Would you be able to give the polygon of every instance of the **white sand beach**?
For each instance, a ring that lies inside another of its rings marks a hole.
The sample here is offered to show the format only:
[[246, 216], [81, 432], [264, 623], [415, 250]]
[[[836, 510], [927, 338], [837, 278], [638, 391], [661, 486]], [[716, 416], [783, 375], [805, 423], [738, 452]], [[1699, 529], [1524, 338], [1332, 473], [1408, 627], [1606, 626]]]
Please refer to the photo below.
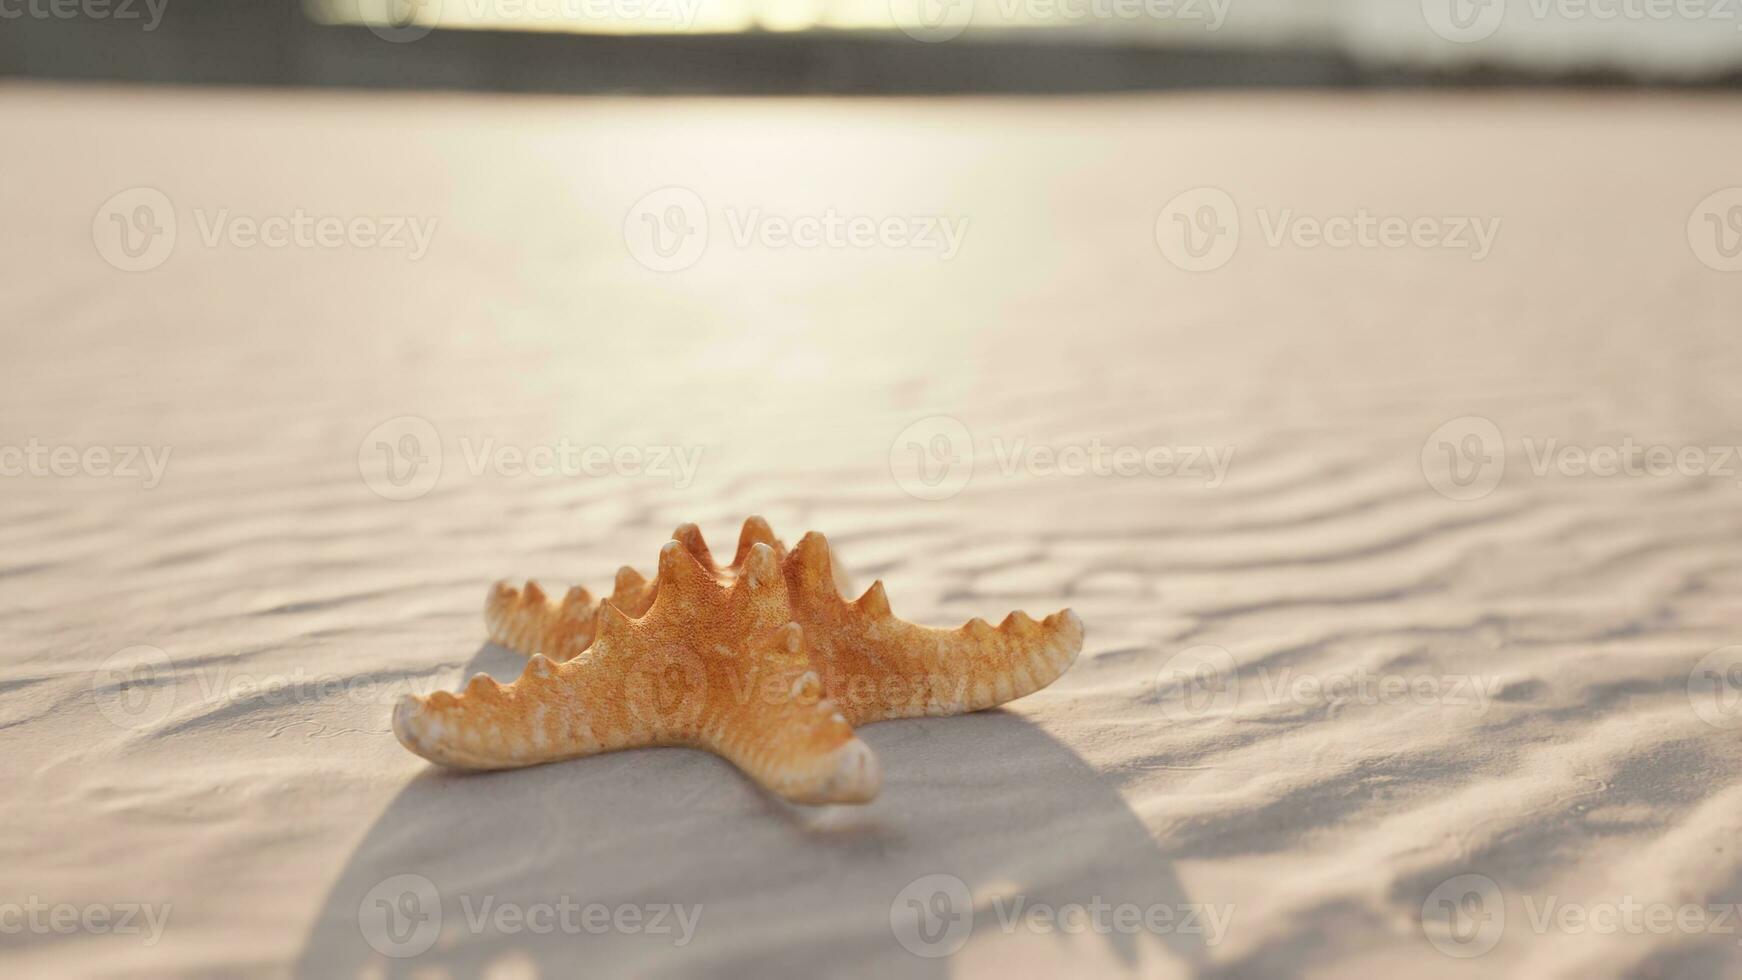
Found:
[[[9, 86], [0, 87], [0, 466], [0, 971], [10, 976], [566, 977], [570, 976], [1718, 977], [1742, 972], [1742, 413], [1741, 267], [1742, 101], [1722, 97], [1537, 94], [1223, 95], [981, 100], [599, 100]], [[881, 795], [866, 807], [794, 808], [703, 752], [654, 748], [484, 776], [446, 774], [402, 748], [388, 726], [398, 696], [518, 674], [519, 658], [484, 642], [483, 599], [498, 578], [608, 589], [620, 564], [648, 571], [674, 526], [692, 520], [725, 552], [748, 514], [764, 514], [789, 544], [813, 528], [830, 536], [858, 590], [881, 578], [899, 617], [936, 626], [1072, 607], [1088, 626], [1078, 663], [1051, 687], [996, 711], [864, 727], [884, 772]]]

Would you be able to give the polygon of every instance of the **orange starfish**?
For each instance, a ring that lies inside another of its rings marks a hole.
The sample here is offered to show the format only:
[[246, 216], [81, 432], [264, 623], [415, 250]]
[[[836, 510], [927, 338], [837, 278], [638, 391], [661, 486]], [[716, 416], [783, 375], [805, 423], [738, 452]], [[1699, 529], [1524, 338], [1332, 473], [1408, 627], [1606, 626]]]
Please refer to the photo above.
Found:
[[641, 746], [680, 745], [710, 750], [731, 761], [763, 787], [800, 803], [863, 803], [875, 796], [880, 784], [878, 761], [852, 728], [890, 718], [949, 715], [990, 708], [1041, 689], [1065, 672], [1081, 648], [1084, 626], [1068, 608], [1039, 622], [1014, 612], [995, 628], [979, 618], [954, 631], [918, 626], [894, 618], [880, 581], [855, 602], [843, 600], [834, 583], [832, 555], [822, 534], [808, 533], [789, 554], [761, 517], [746, 520], [732, 564], [719, 567], [694, 524], [681, 525], [661, 551], [656, 579], [649, 581], [625, 566], [610, 597], [600, 602], [578, 587], [555, 603], [533, 582], [520, 591], [499, 583], [488, 598], [486, 616], [492, 641], [532, 656], [521, 678], [506, 686], [478, 674], [458, 697], [445, 692], [403, 699], [394, 712], [394, 732], [408, 748], [433, 762], [468, 769], [510, 768]]

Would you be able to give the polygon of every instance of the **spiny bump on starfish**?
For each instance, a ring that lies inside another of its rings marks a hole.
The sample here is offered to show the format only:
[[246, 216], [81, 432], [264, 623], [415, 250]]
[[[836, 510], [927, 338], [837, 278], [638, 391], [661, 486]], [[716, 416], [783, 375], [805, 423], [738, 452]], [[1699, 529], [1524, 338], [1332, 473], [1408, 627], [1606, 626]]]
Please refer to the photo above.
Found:
[[868, 590], [855, 602], [855, 606], [867, 615], [876, 618], [888, 617], [893, 615], [883, 584], [880, 580], [876, 580]]
[[465, 768], [506, 768], [642, 745], [687, 744], [722, 754], [767, 788], [797, 802], [864, 802], [877, 792], [877, 762], [851, 727], [888, 718], [953, 714], [995, 706], [1045, 687], [1072, 664], [1084, 638], [1081, 621], [1067, 609], [1039, 621], [1014, 611], [996, 628], [978, 617], [955, 631], [918, 626], [895, 618], [880, 580], [850, 603], [836, 590], [835, 559], [823, 535], [809, 532], [789, 553], [761, 517], [746, 520], [731, 565], [720, 567], [694, 524], [681, 525], [661, 550], [656, 577], [649, 581], [627, 566], [619, 571], [611, 597], [597, 602], [583, 589], [571, 589], [561, 604], [551, 603], [535, 582], [518, 591], [502, 583], [493, 588], [485, 609], [492, 640], [533, 656], [520, 680], [505, 686], [476, 677], [459, 697], [444, 693], [404, 701], [395, 711], [394, 730], [408, 748], [438, 763]]

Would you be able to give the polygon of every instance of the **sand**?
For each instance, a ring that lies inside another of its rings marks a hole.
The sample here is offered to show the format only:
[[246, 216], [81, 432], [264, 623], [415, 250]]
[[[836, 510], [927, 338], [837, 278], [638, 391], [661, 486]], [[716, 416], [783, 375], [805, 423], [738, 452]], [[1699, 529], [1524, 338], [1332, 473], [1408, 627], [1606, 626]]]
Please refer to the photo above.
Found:
[[[1556, 95], [1232, 96], [1013, 101], [595, 101], [11, 87], [0, 89], [0, 307], [4, 446], [44, 453], [0, 482], [0, 964], [10, 976], [994, 976], [1100, 972], [1157, 976], [1720, 976], [1742, 970], [1742, 772], [1731, 645], [1741, 643], [1737, 315], [1742, 283], [1695, 209], [1742, 178], [1742, 104], [1732, 99]], [[517, 672], [516, 658], [482, 641], [485, 589], [503, 576], [604, 587], [624, 562], [647, 570], [674, 525], [693, 520], [721, 547], [752, 512], [789, 539], [824, 530], [859, 587], [881, 577], [900, 616], [934, 625], [1073, 607], [1089, 627], [1082, 658], [1056, 685], [997, 712], [868, 726], [885, 785], [869, 807], [801, 809], [774, 802], [716, 757], [668, 748], [484, 776], [443, 775], [400, 747], [387, 724], [397, 696]], [[125, 273], [104, 259], [105, 199], [143, 185], [173, 202], [176, 243], [154, 268]], [[824, 223], [830, 211], [912, 233], [930, 218], [967, 219], [957, 247], [781, 246], [768, 216]], [[253, 244], [233, 224], [298, 214], [434, 227], [425, 246]], [[1299, 245], [1296, 230], [1361, 215], [1497, 229], [1487, 246]], [[1203, 185], [1235, 201], [1242, 237], [1224, 265], [1196, 273], [1164, 208]], [[644, 234], [688, 199], [637, 200], [668, 184], [690, 189], [707, 207], [708, 247], [692, 265], [661, 272]], [[1691, 452], [1689, 472], [1590, 473], [1626, 446]], [[53, 448], [112, 449], [61, 467]]]

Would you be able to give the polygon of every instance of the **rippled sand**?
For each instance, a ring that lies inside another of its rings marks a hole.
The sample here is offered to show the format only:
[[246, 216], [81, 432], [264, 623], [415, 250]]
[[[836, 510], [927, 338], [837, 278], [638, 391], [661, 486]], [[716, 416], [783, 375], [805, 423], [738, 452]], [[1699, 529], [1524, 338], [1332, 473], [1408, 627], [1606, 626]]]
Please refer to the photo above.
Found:
[[[1713, 450], [1737, 442], [1741, 276], [1703, 263], [1687, 226], [1703, 198], [1742, 181], [1742, 105], [1731, 99], [1538, 96], [1254, 96], [928, 102], [634, 102], [0, 88], [2, 444], [168, 450], [162, 477], [24, 475], [0, 479], [0, 850], [6, 907], [153, 908], [168, 916], [158, 939], [85, 924], [0, 935], [0, 958], [13, 974], [980, 976], [1102, 970], [1158, 976], [1722, 976], [1742, 970], [1742, 851], [1741, 676], [1722, 649], [1742, 642], [1742, 463]], [[872, 806], [808, 811], [777, 804], [713, 756], [655, 749], [489, 776], [444, 776], [400, 747], [387, 728], [395, 697], [518, 670], [514, 657], [481, 641], [484, 590], [502, 576], [605, 587], [623, 562], [647, 569], [674, 525], [693, 519], [719, 547], [755, 512], [787, 538], [826, 531], [859, 587], [883, 578], [899, 616], [936, 625], [1072, 606], [1089, 626], [1080, 662], [1053, 687], [998, 712], [867, 727], [886, 785]], [[739, 246], [735, 226], [832, 210], [843, 216], [968, 218], [960, 250]], [[1360, 213], [1499, 221], [1491, 250], [1272, 246], [1266, 224]], [[206, 244], [217, 220], [311, 215], [435, 220], [428, 251]], [[1221, 187], [1240, 208], [1240, 249], [1219, 270], [1182, 272], [1156, 246], [1156, 217], [1181, 190]], [[144, 184], [174, 202], [177, 245], [160, 268], [124, 274], [93, 248], [93, 215], [113, 193]], [[689, 187], [709, 208], [708, 251], [688, 269], [651, 272], [625, 247], [625, 217], [649, 190]], [[699, 452], [692, 481], [676, 475], [519, 476], [494, 450], [560, 446]], [[639, 927], [538, 933], [479, 911], [565, 903], [619, 910], [701, 906], [691, 941]], [[1103, 476], [1052, 473], [1032, 449], [1096, 448], [1224, 453], [1225, 471]], [[1703, 452], [1698, 475], [1595, 476], [1538, 456], [1628, 445]], [[387, 957], [423, 918], [382, 939], [379, 885], [416, 874], [440, 895], [439, 931], [418, 956]], [[423, 423], [441, 444], [434, 487], [383, 483], [380, 461]], [[1026, 916], [1036, 907], [1065, 911], [1066, 932]]]

